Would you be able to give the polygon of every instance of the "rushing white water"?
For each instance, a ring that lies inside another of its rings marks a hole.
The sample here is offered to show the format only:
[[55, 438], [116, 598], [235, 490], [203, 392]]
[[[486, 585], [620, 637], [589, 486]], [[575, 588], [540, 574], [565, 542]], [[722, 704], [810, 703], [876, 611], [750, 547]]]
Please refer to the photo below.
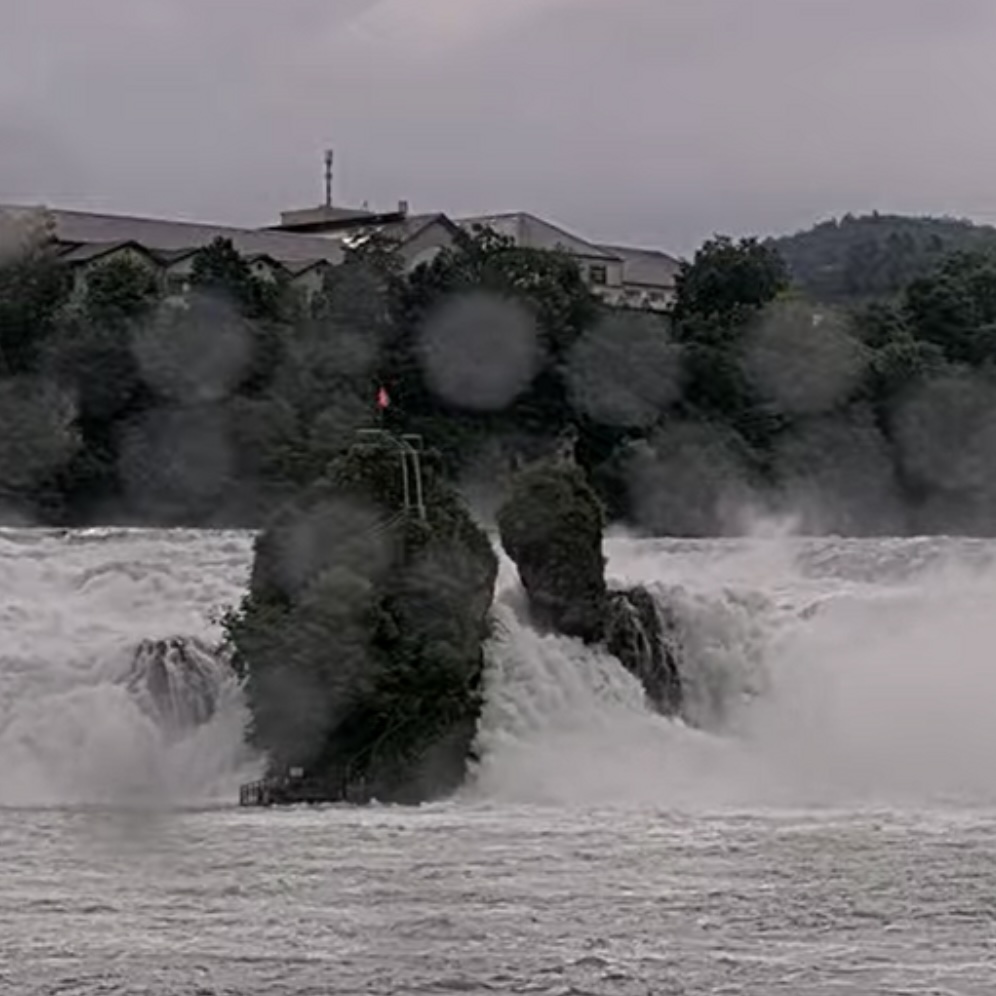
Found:
[[996, 749], [996, 668], [992, 666], [996, 633], [996, 547], [984, 541], [934, 539], [877, 541], [769, 539], [695, 542], [618, 540], [610, 544], [610, 566], [616, 582], [647, 584], [678, 618], [683, 670], [695, 729], [647, 715], [639, 688], [613, 661], [568, 639], [539, 635], [521, 623], [521, 597], [509, 583], [497, 609], [505, 633], [496, 645], [482, 732], [484, 755], [479, 787], [486, 794], [510, 800], [594, 804], [608, 801], [668, 805], [704, 805], [995, 802], [996, 774], [989, 760]]
[[241, 744], [246, 711], [215, 653], [218, 613], [241, 598], [249, 566], [250, 538], [243, 534], [135, 531], [49, 532], [0, 530], [0, 993], [31, 995], [186, 992], [276, 996], [403, 992], [623, 996], [654, 994], [989, 996], [996, 976], [992, 895], [996, 892], [994, 733], [996, 546], [986, 542], [942, 540], [859, 541], [778, 539], [697, 542], [614, 540], [607, 545], [614, 580], [649, 584], [676, 618], [695, 729], [648, 713], [636, 682], [614, 660], [570, 640], [540, 635], [522, 621], [521, 595], [509, 564], [503, 565], [480, 736], [482, 761], [460, 799], [418, 809], [328, 807], [265, 811], [235, 808], [235, 786], [254, 769]]
[[241, 742], [246, 717], [237, 686], [209, 653], [219, 638], [216, 613], [239, 600], [246, 580], [251, 540], [245, 535], [98, 530], [67, 533], [8, 529], [0, 533], [0, 628], [0, 805], [168, 801], [229, 796], [249, 762]]
[[[483, 760], [466, 792], [471, 798], [550, 803], [720, 804], [959, 800], [996, 801], [996, 771], [988, 761], [996, 747], [996, 669], [991, 665], [996, 632], [996, 548], [985, 542], [933, 539], [881, 541], [769, 539], [695, 542], [614, 539], [608, 543], [613, 581], [647, 584], [676, 619], [692, 727], [664, 720], [646, 710], [639, 685], [612, 658], [570, 639], [538, 634], [528, 625], [513, 566], [502, 564], [480, 745]], [[10, 530], [0, 533], [3, 645], [0, 655], [0, 802], [12, 804], [227, 797], [252, 767], [241, 742], [245, 715], [236, 686], [211, 653], [220, 638], [218, 616], [242, 597], [252, 546], [248, 534], [99, 530], [73, 533]]]

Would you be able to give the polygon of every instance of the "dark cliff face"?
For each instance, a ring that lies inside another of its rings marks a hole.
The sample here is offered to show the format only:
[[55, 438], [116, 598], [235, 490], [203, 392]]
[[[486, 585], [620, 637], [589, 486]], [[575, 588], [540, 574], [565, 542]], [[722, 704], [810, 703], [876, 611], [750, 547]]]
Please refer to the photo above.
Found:
[[677, 656], [678, 651], [674, 635], [653, 597], [645, 588], [639, 587], [624, 591], [611, 593], [606, 621], [606, 647], [643, 685], [649, 702], [661, 715], [677, 715], [682, 709], [682, 686]]
[[425, 515], [406, 514], [401, 459], [392, 443], [356, 446], [331, 466], [325, 478], [277, 516], [257, 542], [250, 593], [239, 614], [229, 621], [229, 634], [246, 681], [256, 745], [268, 752], [275, 771], [300, 766], [317, 797], [417, 802], [453, 791], [462, 782], [479, 714], [483, 653], [498, 564], [486, 535], [477, 526], [457, 495], [441, 480], [431, 455], [421, 459]]
[[598, 498], [577, 466], [563, 461], [553, 461], [525, 470], [514, 483], [511, 495], [497, 515], [502, 544], [516, 564], [535, 621], [539, 626], [592, 643], [602, 643], [643, 685], [650, 705], [665, 716], [679, 713], [682, 699], [680, 678], [674, 648], [666, 641], [665, 627], [653, 597], [643, 588], [610, 592], [605, 581], [605, 563], [602, 551], [603, 512]]

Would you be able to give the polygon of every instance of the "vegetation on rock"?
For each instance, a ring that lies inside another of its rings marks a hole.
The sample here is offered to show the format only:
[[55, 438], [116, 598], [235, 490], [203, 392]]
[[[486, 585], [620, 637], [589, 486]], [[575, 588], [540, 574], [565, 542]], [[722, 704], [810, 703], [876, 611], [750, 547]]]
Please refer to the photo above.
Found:
[[510, 496], [497, 514], [501, 540], [506, 551], [515, 562], [535, 621], [545, 628], [592, 643], [603, 643], [642, 684], [652, 706], [666, 715], [677, 713], [681, 705], [681, 684], [674, 652], [666, 646], [662, 624], [654, 598], [643, 588], [611, 592], [606, 585], [602, 540], [603, 519], [600, 501], [578, 466], [561, 461], [541, 463], [522, 472], [515, 480]]
[[526, 470], [515, 479], [509, 498], [497, 514], [502, 545], [516, 564], [536, 622], [553, 630], [590, 641], [603, 638], [607, 590], [604, 575], [605, 562], [602, 551], [603, 514], [599, 500], [580, 468], [572, 465], [543, 463]]
[[302, 766], [311, 791], [321, 797], [416, 802], [453, 791], [462, 781], [480, 710], [481, 677], [497, 563], [489, 541], [440, 474], [436, 459], [423, 459], [425, 518], [403, 514], [402, 473], [397, 449], [388, 442], [355, 445], [331, 464], [325, 476], [279, 513], [257, 541], [250, 592], [239, 612], [229, 616], [226, 626], [236, 665], [243, 673], [253, 720], [253, 741], [269, 755], [275, 773]]

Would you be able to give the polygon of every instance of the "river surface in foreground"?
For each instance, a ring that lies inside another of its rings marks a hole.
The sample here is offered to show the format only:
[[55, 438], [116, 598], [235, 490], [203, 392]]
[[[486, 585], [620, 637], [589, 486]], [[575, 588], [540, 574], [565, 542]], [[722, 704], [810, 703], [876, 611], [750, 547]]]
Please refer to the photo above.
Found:
[[617, 579], [648, 582], [676, 614], [703, 733], [649, 715], [634, 684], [609, 657], [533, 632], [522, 620], [520, 596], [506, 569], [496, 607], [500, 629], [491, 653], [480, 768], [461, 799], [421, 808], [238, 810], [231, 793], [253, 765], [240, 746], [241, 705], [226, 699], [211, 723], [183, 737], [161, 731], [121, 689], [130, 647], [143, 637], [216, 636], [217, 612], [237, 599], [247, 572], [250, 538], [231, 534], [153, 533], [46, 534], [9, 531], [0, 535], [5, 643], [0, 658], [0, 994], [125, 994], [525, 993], [548, 994], [990, 994], [996, 991], [996, 640], [994, 548], [985, 543], [941, 540], [670, 543], [618, 540], [609, 545], [611, 571]]

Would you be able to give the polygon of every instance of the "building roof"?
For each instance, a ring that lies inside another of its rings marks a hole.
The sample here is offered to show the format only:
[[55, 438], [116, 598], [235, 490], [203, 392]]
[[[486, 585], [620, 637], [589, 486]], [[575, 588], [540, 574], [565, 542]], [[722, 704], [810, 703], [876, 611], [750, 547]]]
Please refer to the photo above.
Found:
[[245, 257], [247, 263], [251, 264], [263, 263], [277, 269], [289, 271], [289, 268], [280, 260], [275, 258], [267, 253], [257, 253]]
[[295, 209], [282, 212], [280, 226], [272, 226], [276, 229], [320, 229], [325, 225], [333, 228], [375, 217], [374, 213], [366, 209], [342, 208], [330, 205], [321, 205], [313, 208]]
[[59, 254], [60, 259], [71, 264], [81, 264], [100, 259], [124, 249], [128, 249], [155, 260], [154, 256], [147, 248], [132, 240], [110, 243], [96, 243], [72, 246]]
[[337, 239], [345, 246], [356, 247], [375, 235], [380, 236], [401, 246], [413, 240], [434, 225], [440, 225], [447, 229], [453, 236], [462, 235], [462, 229], [442, 212], [407, 216], [401, 220], [373, 226], [367, 225], [342, 231], [332, 236]]
[[303, 275], [313, 270], [327, 267], [332, 264], [325, 260], [317, 260], [313, 261], [288, 263], [284, 264], [285, 269], [295, 278]]
[[266, 255], [280, 262], [308, 262], [321, 259], [333, 263], [342, 262], [342, 248], [336, 240], [269, 230], [259, 230], [130, 216], [52, 209], [20, 207], [0, 208], [15, 218], [42, 211], [52, 221], [54, 238], [63, 243], [76, 245], [136, 243], [157, 253], [170, 253], [204, 248], [219, 238], [230, 240], [237, 251], [245, 256]]
[[644, 249], [613, 245], [606, 245], [602, 248], [622, 259], [624, 264], [624, 283], [643, 285], [650, 287], [673, 287], [681, 264], [679, 260], [659, 250]]
[[385, 225], [379, 229], [379, 233], [392, 240], [402, 245], [413, 240], [434, 224], [442, 225], [455, 236], [462, 234], [462, 229], [445, 214], [437, 212], [406, 216], [404, 220]]
[[609, 262], [618, 262], [620, 257], [612, 251], [583, 239], [553, 224], [526, 212], [512, 212], [463, 218], [459, 219], [459, 225], [468, 231], [477, 225], [491, 228], [500, 234], [511, 236], [518, 245], [529, 248], [549, 250], [561, 249], [573, 255]]

